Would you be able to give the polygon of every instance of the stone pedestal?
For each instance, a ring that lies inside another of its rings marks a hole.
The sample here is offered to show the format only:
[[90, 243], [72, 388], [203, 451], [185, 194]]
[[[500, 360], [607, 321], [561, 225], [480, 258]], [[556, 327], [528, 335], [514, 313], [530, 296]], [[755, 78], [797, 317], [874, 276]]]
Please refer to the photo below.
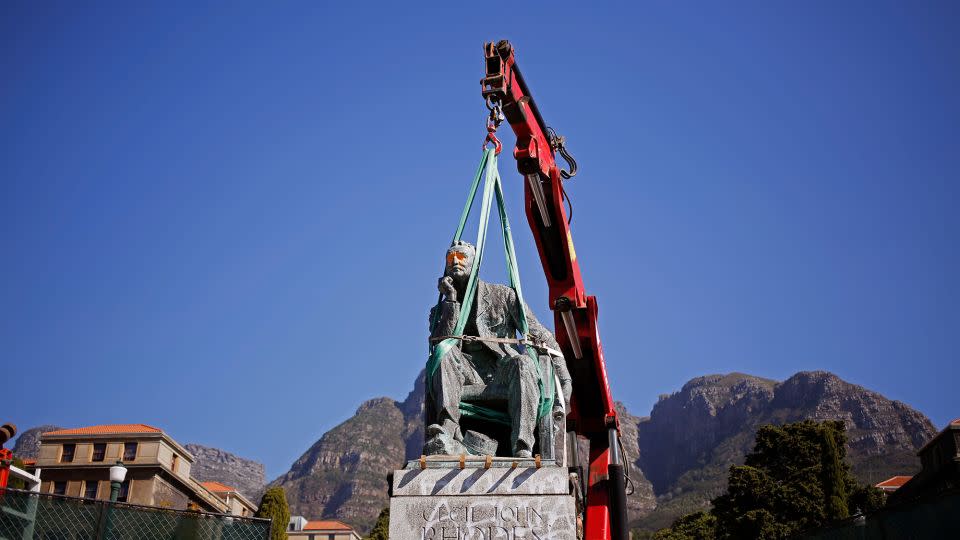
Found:
[[518, 460], [511, 458], [495, 458], [491, 461], [474, 457], [467, 458], [461, 467], [457, 457], [437, 461], [432, 456], [425, 469], [416, 461], [411, 461], [406, 468], [394, 472], [390, 508], [390, 540], [517, 540], [523, 538], [534, 540], [577, 540], [576, 501], [571, 491], [567, 469], [550, 463], [537, 468], [533, 460]]

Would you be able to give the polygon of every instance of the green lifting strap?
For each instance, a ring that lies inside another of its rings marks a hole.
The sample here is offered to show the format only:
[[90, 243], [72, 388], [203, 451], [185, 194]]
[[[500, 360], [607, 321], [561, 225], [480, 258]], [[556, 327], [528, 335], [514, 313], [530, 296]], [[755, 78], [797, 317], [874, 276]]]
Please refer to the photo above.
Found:
[[[520, 332], [525, 339], [529, 331], [511, 231], [505, 205], [495, 150], [489, 147], [484, 153], [471, 186], [465, 206], [451, 244], [455, 244], [460, 240], [477, 195], [481, 177], [485, 177], [481, 201], [480, 219], [477, 236], [475, 258], [453, 335], [462, 336], [475, 299], [479, 270], [481, 266], [486, 242], [490, 211], [495, 197], [502, 229], [507, 268], [511, 286], [517, 294]], [[536, 348], [527, 346], [524, 351], [534, 362], [538, 370], [540, 396], [538, 419], [552, 410], [555, 393], [553, 367], [549, 361], [542, 366]], [[510, 419], [507, 412], [474, 404], [461, 402], [459, 407], [463, 416], [491, 421], [510, 426]], [[431, 380], [439, 365], [440, 359], [460, 342], [455, 338], [448, 338], [434, 345], [426, 366], [427, 381]], [[441, 310], [442, 294], [438, 299], [431, 322], [430, 330], [432, 334]]]

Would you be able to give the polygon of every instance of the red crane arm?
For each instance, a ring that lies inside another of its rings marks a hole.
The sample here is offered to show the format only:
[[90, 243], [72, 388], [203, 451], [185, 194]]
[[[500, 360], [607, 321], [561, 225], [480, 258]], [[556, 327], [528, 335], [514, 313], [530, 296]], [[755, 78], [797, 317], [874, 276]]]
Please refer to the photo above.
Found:
[[485, 44], [486, 77], [481, 80], [483, 96], [489, 107], [499, 106], [516, 135], [515, 156], [519, 172], [525, 177], [525, 204], [528, 221], [536, 243], [549, 288], [549, 304], [554, 313], [556, 336], [565, 356], [574, 389], [566, 428], [590, 440], [589, 472], [586, 481], [586, 539], [616, 538], [626, 531], [626, 516], [611, 506], [610, 465], [623, 467], [618, 446], [619, 422], [609, 387], [597, 323], [598, 308], [596, 298], [586, 293], [563, 201], [565, 196], [561, 176], [573, 176], [559, 169], [555, 159], [555, 151], [562, 143], [547, 126], [517, 65], [512, 45], [507, 41]]

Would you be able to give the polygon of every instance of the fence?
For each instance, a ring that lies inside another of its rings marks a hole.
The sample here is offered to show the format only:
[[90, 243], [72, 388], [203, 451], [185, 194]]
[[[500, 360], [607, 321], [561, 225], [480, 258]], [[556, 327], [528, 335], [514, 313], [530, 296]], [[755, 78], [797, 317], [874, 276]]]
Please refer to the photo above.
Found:
[[98, 500], [69, 497], [10, 489], [0, 489], [0, 540], [265, 540], [269, 538], [270, 520], [187, 511], [183, 511]]
[[884, 508], [858, 523], [854, 520], [830, 528], [799, 535], [803, 540], [865, 540], [870, 539], [901, 540], [914, 539], [918, 540], [960, 537], [960, 491], [929, 496], [929, 497]]

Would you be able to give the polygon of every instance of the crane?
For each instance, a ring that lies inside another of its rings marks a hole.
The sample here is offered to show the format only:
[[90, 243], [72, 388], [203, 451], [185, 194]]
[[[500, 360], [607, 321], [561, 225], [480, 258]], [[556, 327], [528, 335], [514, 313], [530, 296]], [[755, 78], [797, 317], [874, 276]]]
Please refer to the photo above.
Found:
[[[507, 120], [516, 136], [514, 154], [518, 170], [525, 180], [525, 210], [549, 288], [549, 305], [554, 314], [555, 334], [565, 356], [573, 384], [573, 393], [566, 425], [568, 435], [586, 438], [589, 442], [588, 470], [579, 472], [584, 484], [584, 536], [588, 540], [627, 539], [626, 486], [619, 420], [609, 386], [597, 322], [598, 306], [596, 297], [587, 294], [576, 253], [564, 200], [568, 200], [562, 183], [577, 173], [577, 163], [565, 149], [565, 140], [547, 126], [519, 69], [512, 44], [504, 40], [484, 44], [486, 75], [481, 81], [482, 95], [490, 112], [487, 140], [501, 146], [494, 133], [503, 119]], [[566, 159], [569, 169], [561, 169], [556, 161], [556, 152]]]

